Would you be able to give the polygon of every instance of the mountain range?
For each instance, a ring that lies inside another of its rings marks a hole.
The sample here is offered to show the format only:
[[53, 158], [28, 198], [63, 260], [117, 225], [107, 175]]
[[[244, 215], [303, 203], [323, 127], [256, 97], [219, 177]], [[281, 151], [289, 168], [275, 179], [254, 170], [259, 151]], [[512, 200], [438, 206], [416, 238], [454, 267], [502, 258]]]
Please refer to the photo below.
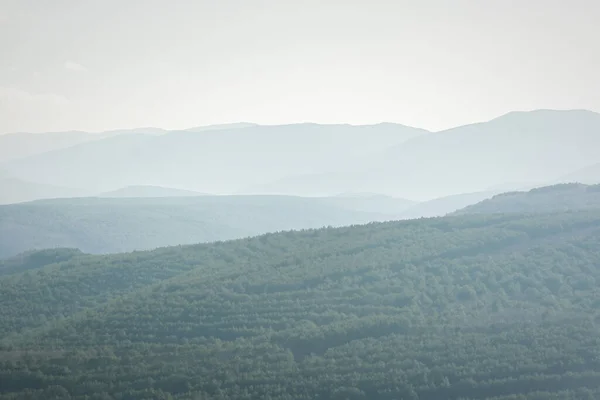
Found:
[[343, 165], [349, 165], [355, 157], [366, 154], [373, 154], [425, 132], [421, 130], [393, 124], [365, 126], [299, 124], [280, 126], [253, 126], [242, 128], [209, 130], [200, 132], [179, 131], [157, 136], [138, 134], [121, 135], [56, 150], [6, 163], [3, 168], [19, 179], [60, 186], [76, 187], [98, 192], [113, 190], [121, 187], [135, 185], [151, 185], [183, 188], [190, 190], [216, 194], [233, 192], [247, 185], [270, 181], [292, 175], [333, 169]]
[[600, 144], [600, 114], [587, 111], [562, 111], [540, 110], [532, 112], [513, 112], [488, 122], [469, 125], [419, 136], [387, 149], [373, 157], [366, 156], [356, 161], [352, 170], [340, 168], [335, 171], [287, 177], [268, 184], [248, 188], [247, 192], [288, 193], [321, 193], [326, 190], [333, 193], [346, 190], [350, 187], [357, 191], [369, 191], [422, 200], [457, 194], [483, 191], [491, 186], [502, 185], [508, 182], [534, 182], [540, 184], [555, 182], [557, 178], [600, 161], [600, 155], [596, 150]]
[[370, 193], [414, 200], [419, 202], [449, 196], [508, 189], [512, 182], [526, 182], [530, 187], [575, 181], [591, 184], [600, 182], [600, 156], [596, 150], [600, 145], [600, 114], [582, 110], [539, 110], [530, 112], [513, 112], [487, 122], [467, 125], [439, 132], [433, 132], [391, 123], [361, 126], [343, 125], [298, 124], [266, 126], [247, 123], [218, 125], [175, 131], [146, 128], [90, 134], [73, 132], [65, 134], [15, 134], [0, 136], [0, 167], [10, 179], [62, 188], [71, 188], [94, 195], [135, 186], [157, 186], [210, 194], [277, 194], [301, 196], [333, 196], [343, 193]]

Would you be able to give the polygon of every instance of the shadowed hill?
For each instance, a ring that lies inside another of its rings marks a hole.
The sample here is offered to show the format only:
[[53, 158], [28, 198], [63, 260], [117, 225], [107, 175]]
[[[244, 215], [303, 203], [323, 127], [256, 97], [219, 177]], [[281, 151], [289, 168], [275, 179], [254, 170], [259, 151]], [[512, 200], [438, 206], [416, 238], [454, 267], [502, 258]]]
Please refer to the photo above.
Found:
[[47, 249], [30, 251], [22, 253], [4, 260], [0, 260], [0, 275], [7, 275], [15, 273], [20, 273], [43, 267], [52, 264], [68, 261], [76, 257], [85, 255], [79, 249], [58, 248], [54, 249]]
[[279, 196], [202, 196], [196, 197], [134, 198], [88, 198], [48, 200], [0, 206], [0, 257], [8, 257], [28, 250], [61, 247], [78, 248], [87, 253], [106, 253], [149, 249], [165, 246], [231, 239], [284, 230], [349, 225], [394, 219], [394, 210], [399, 212], [405, 208], [406, 202], [399, 199], [395, 210], [389, 200], [383, 208], [379, 200], [357, 202], [351, 198], [320, 199]]

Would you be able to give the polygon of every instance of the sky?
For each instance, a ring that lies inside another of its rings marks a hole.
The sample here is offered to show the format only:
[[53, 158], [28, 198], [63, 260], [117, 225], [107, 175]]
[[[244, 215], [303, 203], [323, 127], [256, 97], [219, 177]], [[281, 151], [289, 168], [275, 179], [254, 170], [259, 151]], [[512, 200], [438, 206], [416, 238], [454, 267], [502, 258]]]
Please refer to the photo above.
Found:
[[153, 126], [169, 129], [242, 121], [264, 124], [278, 124], [302, 122], [368, 124], [387, 121], [435, 130], [487, 120], [514, 110], [553, 109], [587, 109], [600, 112], [600, 2], [596, 0], [410, 0], [100, 0], [0, 0], [0, 133], [78, 130], [95, 131]]

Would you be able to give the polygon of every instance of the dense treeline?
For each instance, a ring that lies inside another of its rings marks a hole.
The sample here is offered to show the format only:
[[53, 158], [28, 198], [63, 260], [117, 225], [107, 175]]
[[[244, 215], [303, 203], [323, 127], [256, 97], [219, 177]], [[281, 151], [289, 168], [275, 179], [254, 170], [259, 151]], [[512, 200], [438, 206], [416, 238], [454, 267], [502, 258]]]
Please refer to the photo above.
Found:
[[0, 260], [0, 275], [4, 275], [26, 271], [27, 270], [39, 268], [50, 264], [63, 262], [84, 254], [79, 249], [63, 248], [56, 248], [54, 249], [35, 250], [22, 253], [14, 257], [2, 260]]
[[457, 215], [483, 213], [487, 214], [492, 213], [501, 213], [514, 212], [518, 213], [547, 212], [557, 212], [600, 208], [600, 185], [586, 185], [578, 183], [568, 183], [536, 188], [526, 192], [510, 192], [496, 195], [496, 196], [468, 206], [453, 213]]
[[390, 399], [540, 399], [597, 399], [600, 392], [600, 210], [549, 214], [504, 214], [461, 216], [271, 234], [248, 239], [105, 256], [78, 255], [0, 278], [0, 399]]

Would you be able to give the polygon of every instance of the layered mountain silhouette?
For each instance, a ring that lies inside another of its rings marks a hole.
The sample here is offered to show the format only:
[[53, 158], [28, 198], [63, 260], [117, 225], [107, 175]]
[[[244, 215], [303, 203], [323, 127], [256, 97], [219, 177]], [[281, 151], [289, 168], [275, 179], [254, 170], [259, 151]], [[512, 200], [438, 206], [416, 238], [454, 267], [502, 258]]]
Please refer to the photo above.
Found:
[[[54, 132], [40, 133], [29, 133], [23, 132], [0, 135], [0, 163], [40, 154], [50, 151], [66, 148], [80, 144], [120, 135], [135, 134], [153, 135], [153, 136], [166, 134], [171, 131], [160, 128], [150, 127], [144, 127], [142, 128], [120, 129], [94, 133], [81, 131]], [[192, 128], [186, 129], [186, 131], [195, 132], [201, 132], [213, 130], [231, 129], [242, 128], [257, 125], [248, 123], [236, 123], [230, 124], [200, 126]]]
[[224, 129], [201, 132], [173, 132], [158, 136], [139, 134], [122, 135], [49, 152], [8, 163], [5, 168], [17, 177], [42, 183], [83, 188], [99, 192], [107, 191], [131, 185], [150, 185], [182, 188], [211, 193], [232, 193], [248, 185], [271, 181], [299, 174], [339, 169], [352, 170], [355, 158], [365, 155], [375, 154], [416, 136], [426, 134], [426, 131], [394, 124], [384, 124], [365, 126], [302, 124], [279, 126], [253, 126], [242, 129]]
[[354, 171], [339, 169], [335, 172], [296, 176], [278, 180], [266, 185], [248, 188], [248, 192], [293, 193], [298, 190], [304, 193], [342, 192], [347, 190], [368, 191], [425, 200], [456, 194], [484, 191], [488, 188], [508, 182], [553, 182], [558, 177], [600, 161], [600, 114], [587, 111], [562, 111], [540, 110], [531, 112], [513, 112], [488, 122], [469, 125], [416, 137], [401, 144], [385, 150], [373, 157], [365, 157], [356, 161]]
[[130, 186], [150, 186], [173, 187], [196, 192], [218, 194], [275, 194], [309, 196], [332, 196], [342, 193], [372, 193], [421, 201], [461, 194], [483, 192], [506, 186], [511, 182], [535, 182], [541, 185], [559, 181], [573, 173], [573, 179], [593, 183], [593, 165], [600, 163], [600, 114], [582, 110], [561, 111], [540, 110], [529, 112], [513, 112], [490, 121], [433, 133], [401, 125], [386, 123], [365, 126], [302, 124], [263, 126], [245, 123], [193, 128], [183, 131], [128, 130], [126, 134], [112, 134], [102, 139], [85, 142], [9, 160], [2, 165], [13, 178], [53, 186], [79, 188], [95, 194]]

